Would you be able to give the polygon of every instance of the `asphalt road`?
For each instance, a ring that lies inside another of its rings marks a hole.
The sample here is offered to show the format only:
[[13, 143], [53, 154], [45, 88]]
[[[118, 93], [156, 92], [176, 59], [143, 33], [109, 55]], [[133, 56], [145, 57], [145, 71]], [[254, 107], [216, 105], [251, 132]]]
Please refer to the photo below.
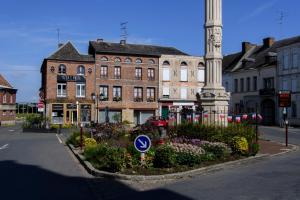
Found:
[[[73, 199], [140, 199], [138, 200], [155, 199], [185, 200], [194, 199], [224, 199], [249, 200], [272, 199], [295, 200], [300, 199], [300, 153], [296, 152], [245, 165], [243, 165], [184, 180], [148, 191], [140, 192], [120, 182], [112, 180], [96, 179], [92, 178], [79, 164], [66, 147], [61, 143], [55, 134], [47, 134], [21, 133], [20, 128], [16, 127], [0, 127], [0, 199], [27, 199], [31, 200], [40, 199], [62, 200]], [[266, 139], [284, 140], [283, 130], [278, 128], [261, 127], [260, 129]], [[293, 129], [291, 133], [291, 142], [295, 144], [300, 144], [300, 129]]]

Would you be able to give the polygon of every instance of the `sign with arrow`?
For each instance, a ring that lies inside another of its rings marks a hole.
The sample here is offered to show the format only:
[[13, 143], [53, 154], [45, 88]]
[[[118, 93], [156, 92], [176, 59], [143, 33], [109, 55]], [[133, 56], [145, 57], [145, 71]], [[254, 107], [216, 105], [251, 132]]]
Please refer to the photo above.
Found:
[[150, 149], [151, 145], [151, 141], [149, 137], [145, 135], [140, 135], [135, 139], [134, 144], [134, 145], [137, 151], [141, 152], [139, 153], [144, 153], [148, 151]]

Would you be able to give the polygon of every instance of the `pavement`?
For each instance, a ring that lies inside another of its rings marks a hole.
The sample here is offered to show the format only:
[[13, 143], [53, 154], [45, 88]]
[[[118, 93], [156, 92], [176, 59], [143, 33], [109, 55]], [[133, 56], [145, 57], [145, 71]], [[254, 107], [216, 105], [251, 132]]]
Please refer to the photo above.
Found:
[[[0, 199], [28, 199], [32, 200], [39, 199], [63, 200], [70, 199], [143, 199], [178, 199], [182, 200], [197, 199], [235, 199], [239, 200], [258, 199], [279, 199], [290, 200], [300, 199], [300, 155], [299, 151], [272, 157], [266, 159], [239, 165], [177, 181], [143, 182], [130, 182], [104, 179], [91, 177], [81, 166], [68, 149], [60, 140], [60, 136], [53, 134], [22, 133], [20, 127], [0, 127], [0, 186], [1, 190]], [[281, 129], [266, 127], [260, 127], [263, 139], [261, 153], [267, 153], [274, 154], [283, 152], [286, 147], [279, 143], [283, 141], [283, 134]], [[290, 139], [290, 143], [300, 145], [300, 134], [295, 130], [294, 134]], [[267, 141], [273, 138], [276, 142]]]

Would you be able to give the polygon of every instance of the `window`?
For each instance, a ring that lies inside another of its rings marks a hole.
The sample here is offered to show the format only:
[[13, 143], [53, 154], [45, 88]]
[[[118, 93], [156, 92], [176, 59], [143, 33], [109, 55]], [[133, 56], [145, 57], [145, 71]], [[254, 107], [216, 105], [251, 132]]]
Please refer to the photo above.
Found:
[[142, 62], [142, 61], [139, 57], [137, 60], [136, 58], [136, 63], [139, 64], [143, 63]]
[[180, 91], [181, 97], [181, 99], [187, 99], [187, 88], [181, 88], [181, 93]]
[[114, 75], [115, 79], [121, 79], [121, 67], [117, 66], [114, 68]]
[[118, 57], [116, 57], [115, 60], [116, 63], [121, 63], [121, 59]]
[[82, 66], [78, 66], [77, 71], [77, 75], [85, 75], [85, 67], [81, 65]]
[[107, 62], [108, 60], [108, 58], [104, 56], [103, 57], [102, 56], [100, 60], [104, 62]]
[[130, 58], [126, 58], [125, 61], [125, 63], [132, 63], [132, 59]]
[[297, 118], [297, 106], [296, 102], [292, 102], [292, 118]]
[[67, 85], [65, 84], [57, 84], [57, 97], [66, 97], [67, 95]]
[[120, 86], [117, 86], [113, 87], [113, 100], [116, 101], [121, 101], [122, 99], [122, 88]]
[[298, 68], [299, 60], [299, 58], [298, 54], [297, 49], [293, 49], [292, 64], [292, 68]]
[[163, 98], [169, 98], [170, 94], [170, 90], [169, 87], [163, 87]]
[[76, 97], [81, 97], [79, 98], [85, 97], [85, 94], [86, 88], [85, 84], [76, 84]]
[[288, 80], [283, 80], [282, 83], [282, 90], [289, 90], [288, 84]]
[[11, 94], [10, 97], [10, 103], [13, 104], [13, 94]]
[[66, 74], [66, 66], [62, 64], [59, 66], [58, 73], [61, 74]]
[[274, 78], [264, 78], [264, 89], [274, 89]]
[[4, 94], [3, 97], [3, 103], [7, 103], [7, 94]]
[[168, 67], [164, 67], [163, 70], [163, 81], [169, 81], [170, 79], [170, 69]]
[[286, 70], [289, 68], [289, 54], [286, 50], [284, 53], [283, 60], [283, 69]]
[[297, 92], [297, 79], [292, 79], [292, 92]]
[[107, 101], [108, 99], [108, 86], [100, 86], [100, 96], [102, 94], [103, 96], [102, 99], [103, 97], [102, 101]]
[[205, 73], [204, 69], [198, 68], [198, 81], [201, 82], [205, 82]]
[[155, 62], [153, 59], [149, 59], [148, 62], [148, 63], [152, 65], [156, 63]]
[[253, 77], [253, 90], [256, 91], [257, 91], [257, 77], [255, 77], [257, 76]]
[[100, 73], [100, 77], [103, 78], [107, 78], [108, 76], [108, 67], [106, 66], [101, 66]]
[[153, 68], [149, 68], [148, 71], [148, 80], [150, 80], [150, 81], [155, 79], [155, 70]]
[[3, 116], [6, 116], [6, 112], [8, 111], [4, 110], [3, 112]]
[[154, 102], [155, 100], [155, 88], [147, 88], [147, 101], [150, 102]]
[[180, 73], [181, 75], [181, 79], [180, 80], [185, 82], [188, 81], [188, 71], [186, 62], [182, 62], [181, 65]]
[[136, 68], [135, 71], [135, 78], [138, 80], [142, 80], [142, 68]]
[[234, 90], [237, 94], [238, 90], [238, 79], [235, 79], [234, 82]]
[[244, 78], [241, 78], [240, 81], [240, 92], [244, 92]]
[[251, 90], [251, 81], [250, 77], [247, 77], [247, 84], [246, 82], [247, 86], [246, 84], [247, 90], [247, 92], [250, 92]]
[[134, 90], [134, 101], [137, 102], [142, 102], [143, 100], [143, 88], [139, 87], [135, 87]]

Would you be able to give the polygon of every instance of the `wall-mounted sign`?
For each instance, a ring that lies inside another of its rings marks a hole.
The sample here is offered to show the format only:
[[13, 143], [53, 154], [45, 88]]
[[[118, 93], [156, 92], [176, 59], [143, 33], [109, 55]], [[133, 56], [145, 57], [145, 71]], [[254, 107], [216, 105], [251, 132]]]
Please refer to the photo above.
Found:
[[56, 110], [55, 111], [59, 110], [63, 110], [63, 104], [53, 104], [52, 106], [52, 110]]
[[278, 96], [279, 107], [291, 107], [291, 91], [279, 91]]
[[81, 109], [91, 109], [91, 105], [81, 105]]
[[75, 104], [67, 104], [67, 109], [73, 109], [73, 110], [77, 109], [77, 105]]

